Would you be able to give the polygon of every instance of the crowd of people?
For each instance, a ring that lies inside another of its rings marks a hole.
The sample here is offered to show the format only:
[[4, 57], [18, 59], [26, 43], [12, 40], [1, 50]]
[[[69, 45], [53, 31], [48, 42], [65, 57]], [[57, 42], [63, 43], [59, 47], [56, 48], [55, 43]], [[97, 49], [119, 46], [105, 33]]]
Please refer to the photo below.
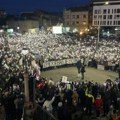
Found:
[[[60, 120], [83, 120], [90, 118], [96, 118], [105, 117], [105, 115], [107, 120], [113, 119], [111, 120], [118, 120], [118, 116], [120, 111], [120, 81], [116, 83], [111, 81], [112, 80], [105, 80], [107, 81], [103, 84], [100, 84], [96, 82], [91, 81], [87, 81], [79, 82], [78, 81], [66, 83], [62, 82], [62, 81], [55, 83], [52, 81], [46, 81], [45, 79], [41, 79], [38, 83], [38, 85], [37, 92], [36, 101], [40, 106], [44, 108], [49, 112], [55, 115]], [[36, 118], [34, 119], [37, 119], [37, 115]]]
[[[48, 111], [54, 114], [61, 120], [69, 120], [74, 119], [74, 113], [80, 112], [82, 114], [78, 117], [84, 117], [84, 113], [91, 117], [94, 107], [94, 111], [96, 111], [96, 117], [99, 117], [101, 112], [103, 111], [104, 115], [108, 115], [111, 108], [112, 110], [111, 117], [119, 111], [120, 106], [118, 106], [120, 100], [119, 91], [120, 91], [119, 76], [117, 84], [110, 82], [104, 85], [101, 85], [97, 83], [87, 82], [88, 83], [82, 82], [72, 82], [68, 84], [63, 83], [59, 82], [55, 84], [48, 83], [47, 81], [40, 78], [40, 68], [42, 69], [44, 62], [61, 60], [64, 59], [77, 58], [79, 59], [84, 58], [84, 65], [92, 66], [96, 66], [97, 64], [101, 64], [105, 66], [105, 69], [108, 69], [116, 71], [119, 67], [120, 53], [120, 41], [102, 39], [104, 40], [99, 41], [99, 48], [100, 49], [96, 50], [96, 43], [95, 39], [90, 38], [86, 38], [82, 39], [73, 35], [66, 34], [56, 35], [48, 33], [42, 31], [38, 33], [26, 33], [22, 35], [18, 36], [11, 37], [7, 36], [3, 37], [2, 35], [0, 38], [0, 97], [0, 103], [4, 106], [6, 115], [6, 120], [13, 120], [15, 119], [20, 120], [23, 114], [22, 109], [24, 105], [24, 77], [23, 75], [26, 69], [27, 69], [29, 76], [29, 82], [30, 100], [33, 100], [33, 92], [31, 88], [33, 88], [33, 80], [35, 79], [37, 80], [36, 91], [37, 89], [36, 102]], [[30, 50], [26, 57], [21, 51], [25, 49]]]

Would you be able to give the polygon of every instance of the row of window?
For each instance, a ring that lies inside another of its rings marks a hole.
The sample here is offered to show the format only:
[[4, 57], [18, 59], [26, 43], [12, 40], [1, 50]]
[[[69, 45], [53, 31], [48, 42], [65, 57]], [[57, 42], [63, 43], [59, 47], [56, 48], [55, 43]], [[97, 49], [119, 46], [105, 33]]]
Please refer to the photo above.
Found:
[[112, 18], [116, 19], [120, 19], [120, 15], [94, 15], [94, 19], [103, 19], [101, 18], [106, 19], [114, 19]]
[[100, 9], [102, 10], [98, 9], [100, 10], [94, 10], [94, 14], [105, 14], [116, 13], [120, 13], [120, 9]]
[[[71, 22], [67, 21], [66, 24], [67, 25], [78, 25], [82, 22], [77, 21], [73, 21]], [[81, 23], [84, 25], [86, 25], [86, 22], [84, 21]]]
[[98, 25], [96, 26], [103, 25], [120, 25], [120, 21], [94, 21], [94, 25]]
[[81, 18], [86, 19], [87, 17], [87, 15], [85, 14], [81, 15], [75, 15], [69, 16], [71, 15], [66, 15], [66, 19], [70, 19], [70, 18], [74, 19], [77, 18], [77, 19]]

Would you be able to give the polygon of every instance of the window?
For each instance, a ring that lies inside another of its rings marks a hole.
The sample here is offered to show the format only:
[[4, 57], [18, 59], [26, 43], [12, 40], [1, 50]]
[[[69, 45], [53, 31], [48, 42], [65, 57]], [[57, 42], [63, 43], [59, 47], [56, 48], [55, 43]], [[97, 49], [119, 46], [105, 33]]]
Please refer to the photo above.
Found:
[[98, 25], [100, 25], [100, 22], [98, 20]]
[[73, 20], [72, 25], [75, 25], [75, 22]]
[[103, 21], [103, 25], [106, 25], [106, 21]]
[[68, 14], [66, 18], [69, 19], [69, 15]]
[[101, 14], [101, 10], [98, 10], [98, 14]]
[[106, 19], [106, 15], [105, 16], [104, 14], [103, 19]]
[[114, 13], [116, 13], [116, 9], [114, 9]]
[[69, 25], [71, 23], [67, 22], [66, 24]]
[[120, 21], [118, 21], [118, 25], [120, 25]]
[[117, 13], [120, 13], [120, 9], [117, 9]]
[[97, 21], [94, 21], [94, 25], [97, 25]]
[[115, 22], [114, 20], [114, 25], [116, 25]]
[[117, 18], [120, 18], [120, 15], [117, 15]]
[[102, 23], [104, 22], [100, 21], [100, 25], [102, 25]]
[[112, 19], [112, 15], [108, 15], [108, 19]]
[[72, 18], [75, 18], [75, 15], [72, 15]]
[[81, 22], [84, 24], [82, 25], [86, 25], [86, 21]]
[[110, 13], [110, 9], [108, 9], [108, 15]]
[[114, 13], [113, 10], [112, 8], [112, 13]]
[[83, 18], [86, 18], [86, 15], [83, 15]]
[[102, 19], [102, 15], [98, 15], [98, 19]]
[[112, 21], [110, 21], [110, 25], [112, 25]]
[[103, 14], [106, 14], [107, 10], [105, 8], [103, 11]]
[[79, 15], [77, 15], [76, 18], [79, 18]]
[[79, 21], [76, 21], [76, 24], [79, 24]]
[[95, 9], [94, 14], [97, 14], [97, 10], [96, 11]]
[[97, 19], [97, 15], [94, 15], [94, 19]]

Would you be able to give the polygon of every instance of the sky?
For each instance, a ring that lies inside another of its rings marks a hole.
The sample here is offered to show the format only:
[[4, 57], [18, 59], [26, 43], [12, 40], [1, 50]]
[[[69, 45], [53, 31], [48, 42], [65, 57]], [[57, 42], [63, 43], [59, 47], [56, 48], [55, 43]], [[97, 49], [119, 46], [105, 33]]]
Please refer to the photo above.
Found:
[[83, 6], [88, 4], [90, 0], [0, 0], [0, 9], [6, 10], [8, 12], [6, 13], [13, 14], [19, 14], [21, 12], [29, 12], [37, 10], [42, 10], [40, 9], [52, 12], [62, 12], [64, 8], [73, 7], [79, 6]]

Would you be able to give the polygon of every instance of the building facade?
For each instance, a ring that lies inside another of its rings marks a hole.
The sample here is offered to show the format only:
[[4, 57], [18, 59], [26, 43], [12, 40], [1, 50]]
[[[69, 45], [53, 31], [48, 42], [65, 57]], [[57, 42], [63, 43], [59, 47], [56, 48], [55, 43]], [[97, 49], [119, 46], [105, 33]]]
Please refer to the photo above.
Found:
[[112, 27], [120, 26], [120, 0], [111, 0], [107, 1], [99, 0], [100, 1], [96, 0], [93, 0], [93, 26], [107, 26], [105, 27], [114, 26]]
[[77, 28], [78, 32], [83, 32], [83, 33], [87, 31], [88, 29], [88, 10], [84, 9], [86, 8], [77, 7], [79, 8], [75, 7], [77, 8], [71, 8], [64, 10], [64, 26], [72, 28], [71, 29], [72, 32], [75, 28], [76, 30]]
[[35, 20], [18, 20], [20, 21], [16, 20], [8, 20], [7, 23], [8, 28], [14, 29], [14, 31], [25, 32], [29, 32], [29, 29], [39, 28], [39, 21]]
[[58, 24], [59, 23], [63, 22], [62, 19], [62, 15], [61, 17], [60, 13], [53, 13], [41, 10], [38, 10], [33, 12], [27, 13], [29, 12], [25, 13], [21, 13], [20, 18], [24, 20], [38, 20], [39, 22], [39, 26], [41, 27], [42, 26], [46, 27], [46, 28], [50, 26], [54, 26]]

